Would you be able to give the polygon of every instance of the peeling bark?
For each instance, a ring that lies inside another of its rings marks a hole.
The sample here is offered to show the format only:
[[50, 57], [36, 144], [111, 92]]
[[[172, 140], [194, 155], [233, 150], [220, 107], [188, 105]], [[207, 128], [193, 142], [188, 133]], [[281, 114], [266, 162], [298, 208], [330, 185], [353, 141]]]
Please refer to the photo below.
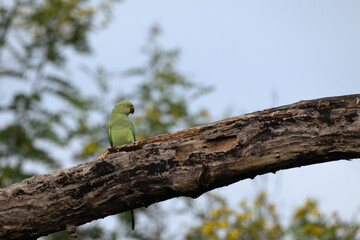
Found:
[[65, 229], [75, 229], [75, 227], [93, 220], [176, 197], [187, 196], [195, 198], [210, 190], [262, 174], [289, 168], [343, 159], [360, 158], [360, 95], [349, 95], [300, 102], [293, 104], [265, 110], [227, 119], [210, 124], [158, 136], [134, 143], [110, 149], [107, 153], [92, 161], [71, 168], [58, 170], [42, 175], [35, 176], [0, 190], [0, 239], [32, 239]]

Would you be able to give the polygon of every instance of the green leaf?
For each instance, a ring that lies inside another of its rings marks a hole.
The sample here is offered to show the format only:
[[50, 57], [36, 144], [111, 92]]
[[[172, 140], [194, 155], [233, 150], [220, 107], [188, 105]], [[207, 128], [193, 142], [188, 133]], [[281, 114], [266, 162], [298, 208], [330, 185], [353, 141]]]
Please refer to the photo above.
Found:
[[20, 72], [16, 70], [12, 70], [9, 69], [5, 70], [1, 70], [0, 73], [0, 77], [12, 78], [20, 80], [26, 80], [23, 77], [23, 72]]

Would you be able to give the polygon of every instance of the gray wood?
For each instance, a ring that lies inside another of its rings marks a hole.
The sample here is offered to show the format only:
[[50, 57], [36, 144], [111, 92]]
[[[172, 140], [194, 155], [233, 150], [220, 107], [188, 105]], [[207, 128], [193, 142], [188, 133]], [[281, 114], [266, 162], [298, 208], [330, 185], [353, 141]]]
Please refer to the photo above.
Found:
[[74, 227], [104, 217], [180, 196], [187, 196], [195, 198], [212, 189], [228, 185], [237, 181], [278, 170], [343, 159], [360, 158], [360, 95], [349, 95], [305, 101], [227, 119], [210, 124], [158, 136], [134, 143], [110, 149], [107, 153], [92, 161], [69, 168], [54, 171], [47, 174], [35, 176], [0, 190], [0, 239], [33, 239], [67, 228], [73, 231]]

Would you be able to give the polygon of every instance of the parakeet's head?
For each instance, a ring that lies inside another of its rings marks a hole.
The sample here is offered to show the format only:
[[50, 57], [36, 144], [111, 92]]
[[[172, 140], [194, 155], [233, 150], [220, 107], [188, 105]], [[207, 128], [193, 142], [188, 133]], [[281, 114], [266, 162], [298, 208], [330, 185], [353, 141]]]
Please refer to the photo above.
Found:
[[117, 112], [128, 115], [128, 114], [132, 113], [133, 114], [135, 110], [134, 107], [134, 106], [131, 102], [127, 101], [124, 101], [117, 103], [114, 108], [115, 108]]

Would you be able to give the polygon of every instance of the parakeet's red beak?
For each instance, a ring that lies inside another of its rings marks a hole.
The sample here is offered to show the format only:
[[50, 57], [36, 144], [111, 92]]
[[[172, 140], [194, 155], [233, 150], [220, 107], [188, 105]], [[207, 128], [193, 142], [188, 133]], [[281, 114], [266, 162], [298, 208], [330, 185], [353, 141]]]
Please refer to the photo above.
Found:
[[134, 107], [131, 107], [130, 109], [130, 113], [133, 114], [134, 114], [135, 110]]

